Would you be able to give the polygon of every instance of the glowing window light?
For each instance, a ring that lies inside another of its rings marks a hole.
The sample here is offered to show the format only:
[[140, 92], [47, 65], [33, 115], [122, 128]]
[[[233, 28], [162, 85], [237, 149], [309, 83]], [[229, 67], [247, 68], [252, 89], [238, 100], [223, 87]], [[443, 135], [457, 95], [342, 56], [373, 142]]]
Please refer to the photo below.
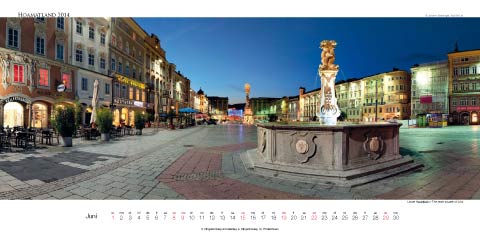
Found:
[[432, 76], [430, 71], [418, 71], [416, 77], [416, 83], [423, 86], [428, 85], [430, 83], [431, 79]]

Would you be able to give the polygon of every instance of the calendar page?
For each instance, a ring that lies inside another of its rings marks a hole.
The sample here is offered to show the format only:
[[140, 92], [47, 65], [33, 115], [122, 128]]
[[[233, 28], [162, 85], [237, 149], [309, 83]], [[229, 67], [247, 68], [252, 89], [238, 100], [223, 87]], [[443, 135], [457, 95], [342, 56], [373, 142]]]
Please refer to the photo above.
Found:
[[479, 207], [478, 202], [457, 200], [363, 201], [310, 201], [306, 200], [290, 201], [252, 201], [248, 200], [200, 201], [117, 201], [10, 201], [2, 203], [3, 209], [0, 213], [2, 225], [20, 230], [40, 228], [52, 231], [64, 231], [61, 227], [67, 226], [75, 231], [129, 231], [133, 230], [178, 231], [313, 231], [333, 229], [342, 230], [354, 229], [374, 231], [383, 231], [428, 230], [455, 230], [460, 223], [465, 228], [472, 226], [475, 220], [475, 210]]
[[4, 2], [0, 8], [0, 231], [109, 231], [185, 231], [189, 232], [246, 231], [316, 232], [323, 231], [477, 231], [480, 205], [480, 19], [477, 5], [464, 0], [430, 2], [414, 0], [391, 1], [355, 0], [314, 1], [308, 0], [210, 0], [120, 1], [106, 0], [56, 1], [19, 0]]

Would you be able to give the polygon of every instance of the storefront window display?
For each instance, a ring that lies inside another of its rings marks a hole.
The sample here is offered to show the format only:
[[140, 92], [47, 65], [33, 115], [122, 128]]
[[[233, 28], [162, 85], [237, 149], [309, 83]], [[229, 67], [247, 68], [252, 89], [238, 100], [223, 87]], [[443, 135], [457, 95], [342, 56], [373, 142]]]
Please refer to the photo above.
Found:
[[2, 126], [6, 127], [23, 126], [24, 124], [24, 108], [21, 103], [15, 102], [9, 102], [5, 104], [4, 109], [4, 116], [3, 114], [4, 120], [4, 125]]
[[38, 128], [46, 128], [48, 125], [48, 116], [47, 107], [45, 104], [39, 103], [34, 103], [32, 107], [33, 114], [32, 117], [32, 126]]

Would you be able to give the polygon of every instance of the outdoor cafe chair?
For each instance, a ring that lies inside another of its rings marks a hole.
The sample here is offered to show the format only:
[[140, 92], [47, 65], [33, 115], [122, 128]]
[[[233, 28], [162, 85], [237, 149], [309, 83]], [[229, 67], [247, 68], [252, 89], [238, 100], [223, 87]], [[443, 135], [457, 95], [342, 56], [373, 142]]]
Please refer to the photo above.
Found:
[[10, 138], [8, 135], [8, 133], [4, 132], [5, 133], [0, 133], [0, 142], [1, 150], [7, 150], [11, 152], [12, 150], [11, 136]]
[[42, 145], [45, 139], [45, 144], [50, 145], [52, 145], [53, 135], [52, 131], [51, 131], [48, 129], [44, 130], [42, 130], [41, 139], [41, 141]]

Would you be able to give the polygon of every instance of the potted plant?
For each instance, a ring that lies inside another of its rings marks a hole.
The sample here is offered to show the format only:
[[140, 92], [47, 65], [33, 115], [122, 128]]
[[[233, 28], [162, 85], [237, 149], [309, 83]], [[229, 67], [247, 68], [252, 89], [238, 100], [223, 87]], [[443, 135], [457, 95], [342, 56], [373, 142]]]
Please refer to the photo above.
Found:
[[79, 128], [81, 127], [82, 123], [82, 117], [83, 111], [82, 106], [78, 100], [76, 100], [74, 104], [75, 114], [75, 124], [74, 137], [80, 136], [77, 133]]
[[70, 106], [60, 106], [56, 108], [54, 116], [54, 120], [50, 121], [60, 136], [61, 145], [65, 147], [71, 147], [72, 145], [72, 136], [75, 130], [75, 111], [74, 107]]
[[113, 116], [110, 110], [106, 108], [101, 108], [97, 110], [96, 120], [99, 130], [101, 134], [101, 140], [104, 141], [109, 141], [110, 139], [110, 132], [112, 127], [113, 121]]
[[142, 135], [142, 131], [145, 126], [145, 121], [146, 118], [144, 114], [140, 112], [135, 112], [134, 122], [136, 130], [136, 134], [138, 135]]

